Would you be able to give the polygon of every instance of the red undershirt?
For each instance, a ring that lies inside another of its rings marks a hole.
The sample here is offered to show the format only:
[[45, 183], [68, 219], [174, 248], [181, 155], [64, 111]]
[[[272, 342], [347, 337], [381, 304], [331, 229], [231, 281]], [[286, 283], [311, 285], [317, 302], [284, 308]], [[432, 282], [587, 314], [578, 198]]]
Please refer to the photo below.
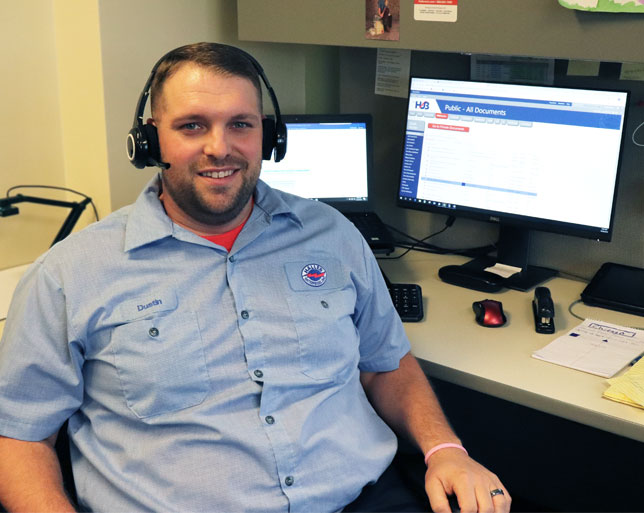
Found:
[[[218, 245], [225, 247], [229, 253], [237, 237], [243, 228], [251, 214], [239, 225], [235, 228], [227, 232], [221, 234], [207, 235], [209, 236], [202, 235], [202, 237]], [[250, 201], [254, 204], [253, 200]], [[252, 207], [251, 210], [252, 213]]]

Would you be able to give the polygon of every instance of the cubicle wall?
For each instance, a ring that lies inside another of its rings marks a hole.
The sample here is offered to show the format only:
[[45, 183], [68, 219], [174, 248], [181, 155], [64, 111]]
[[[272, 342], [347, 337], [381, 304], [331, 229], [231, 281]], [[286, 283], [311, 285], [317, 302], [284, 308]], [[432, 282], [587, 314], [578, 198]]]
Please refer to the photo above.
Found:
[[395, 2], [400, 6], [400, 41], [375, 41], [366, 39], [364, 34], [366, 10], [378, 0], [281, 0], [277, 3], [263, 0], [237, 0], [240, 40], [247, 40], [363, 47], [389, 47], [446, 52], [469, 52], [591, 60], [644, 62], [644, 54], [641, 50], [641, 35], [644, 28], [644, 14], [620, 14], [576, 11], [564, 8], [555, 0], [458, 0], [456, 22], [432, 22], [415, 20], [415, 0]]
[[[535, 232], [532, 243], [531, 257], [534, 264], [541, 264], [590, 278], [603, 262], [610, 261], [644, 267], [644, 230], [640, 227], [644, 216], [644, 147], [638, 147], [630, 140], [635, 128], [644, 121], [644, 82], [618, 80], [619, 65], [602, 65], [599, 77], [566, 76], [567, 62], [559, 59], [556, 63], [555, 84], [561, 86], [618, 89], [627, 89], [632, 92], [627, 124], [619, 187], [613, 241], [608, 243], [555, 234]], [[446, 217], [401, 209], [395, 205], [398, 175], [400, 170], [407, 99], [373, 94], [376, 62], [376, 50], [363, 48], [343, 48], [341, 52], [341, 106], [344, 111], [372, 111], [374, 118], [375, 160], [378, 177], [376, 188], [378, 209], [383, 218], [399, 228], [421, 238], [443, 227]], [[411, 72], [423, 76], [456, 79], [469, 79], [470, 56], [462, 54], [412, 51]], [[497, 225], [460, 219], [451, 228], [432, 242], [454, 248], [489, 244], [495, 240], [498, 229]], [[644, 144], [644, 126], [638, 133], [638, 141]]]
[[[555, 85], [632, 90], [619, 190], [613, 242], [603, 243], [554, 234], [537, 233], [533, 240], [531, 257], [534, 263], [550, 266], [589, 278], [603, 262], [611, 261], [644, 267], [644, 232], [640, 224], [644, 214], [644, 150], [631, 142], [632, 131], [644, 120], [644, 82], [619, 80], [620, 62], [644, 62], [644, 54], [641, 50], [641, 36], [644, 32], [644, 14], [591, 13], [565, 9], [555, 0], [534, 0], [526, 3], [513, 0], [459, 0], [457, 22], [429, 22], [414, 20], [414, 2], [400, 2], [399, 41], [372, 40], [365, 37], [365, 22], [370, 3], [362, 1], [329, 0], [322, 6], [312, 0], [283, 0], [278, 4], [254, 0], [237, 0], [240, 40], [340, 46], [340, 109], [344, 112], [370, 111], [374, 117], [377, 209], [386, 221], [418, 237], [423, 237], [443, 227], [444, 217], [403, 210], [395, 206], [396, 185], [401, 161], [406, 99], [374, 94], [377, 47], [411, 50], [411, 72], [418, 75], [457, 79], [469, 79], [471, 53], [555, 58]], [[451, 247], [468, 247], [494, 242], [498, 226], [461, 219], [435, 242]], [[599, 77], [569, 77], [566, 72], [568, 59], [583, 59], [601, 62]], [[644, 139], [644, 130], [638, 133], [640, 142]]]

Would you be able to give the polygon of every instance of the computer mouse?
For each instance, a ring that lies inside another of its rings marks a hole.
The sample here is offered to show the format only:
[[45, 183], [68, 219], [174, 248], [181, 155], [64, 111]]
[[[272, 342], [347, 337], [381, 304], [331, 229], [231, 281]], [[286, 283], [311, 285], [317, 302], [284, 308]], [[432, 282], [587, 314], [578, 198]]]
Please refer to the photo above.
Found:
[[475, 313], [475, 319], [478, 324], [485, 327], [498, 327], [502, 326], [506, 323], [507, 319], [503, 311], [502, 303], [498, 301], [487, 299], [483, 300], [472, 303], [472, 307]]

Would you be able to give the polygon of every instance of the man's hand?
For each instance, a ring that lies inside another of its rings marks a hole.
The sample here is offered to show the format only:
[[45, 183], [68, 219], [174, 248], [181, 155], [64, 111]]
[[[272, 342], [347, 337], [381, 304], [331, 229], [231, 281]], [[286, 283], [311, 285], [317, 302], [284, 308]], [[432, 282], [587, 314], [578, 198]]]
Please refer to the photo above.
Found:
[[[507, 513], [510, 509], [511, 497], [497, 476], [472, 459], [463, 450], [456, 448], [446, 448], [438, 451], [431, 455], [428, 462], [428, 467], [425, 478], [425, 484], [432, 510], [436, 513], [449, 513], [451, 510], [447, 495], [455, 495], [459, 505], [459, 509], [463, 512]], [[492, 490], [502, 490], [503, 494], [497, 492], [492, 496]]]
[[[461, 443], [451, 428], [426, 377], [413, 355], [409, 353], [400, 360], [399, 368], [393, 371], [377, 373], [361, 373], [361, 380], [368, 397], [381, 417], [400, 435], [406, 436], [416, 444], [425, 455], [431, 448], [445, 443], [456, 444]], [[511, 499], [507, 491], [495, 475], [467, 456], [466, 452], [458, 448], [443, 448], [432, 454], [429, 459], [425, 480], [425, 487], [434, 513], [451, 512], [447, 495], [456, 495], [461, 512], [508, 513]], [[491, 492], [498, 489], [504, 491], [492, 497]]]

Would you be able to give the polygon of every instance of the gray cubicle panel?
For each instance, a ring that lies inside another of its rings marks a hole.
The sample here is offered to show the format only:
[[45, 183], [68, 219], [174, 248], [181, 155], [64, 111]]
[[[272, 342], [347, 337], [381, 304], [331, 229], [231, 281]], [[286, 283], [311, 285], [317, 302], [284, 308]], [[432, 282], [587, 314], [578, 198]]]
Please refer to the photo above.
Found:
[[555, 0], [459, 0], [456, 22], [419, 21], [414, 19], [414, 1], [400, 1], [400, 39], [396, 41], [368, 40], [365, 36], [366, 5], [364, 0], [284, 0], [269, 2], [262, 0], [237, 0], [239, 40], [367, 47], [388, 47], [430, 51], [512, 55], [624, 62], [644, 62], [644, 54], [641, 50], [641, 35], [644, 31], [644, 14], [586, 12], [564, 8]]

